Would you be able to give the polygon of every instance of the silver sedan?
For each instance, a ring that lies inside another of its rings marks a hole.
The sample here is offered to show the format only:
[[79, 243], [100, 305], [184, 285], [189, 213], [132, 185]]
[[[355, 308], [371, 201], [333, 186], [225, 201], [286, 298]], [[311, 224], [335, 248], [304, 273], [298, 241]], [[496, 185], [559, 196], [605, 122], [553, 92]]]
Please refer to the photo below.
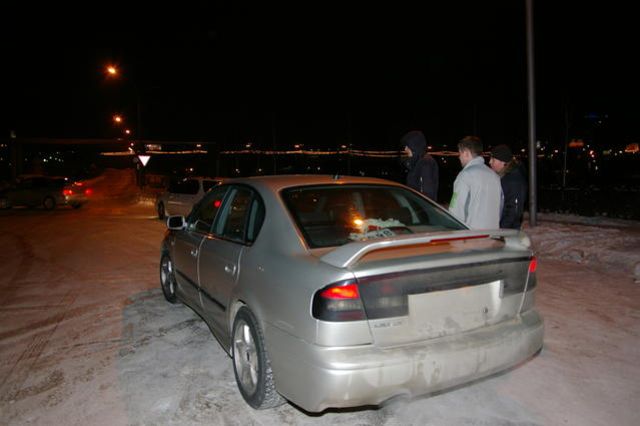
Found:
[[536, 261], [525, 233], [513, 230], [472, 231], [431, 200], [402, 185], [377, 178], [310, 176], [277, 176], [230, 179], [208, 192], [187, 217], [171, 216], [161, 250], [160, 273], [162, 290], [168, 302], [182, 301], [201, 315], [232, 360], [241, 396], [254, 408], [271, 408], [287, 400], [310, 412], [318, 412], [330, 407], [348, 407], [377, 404], [399, 395], [414, 396], [456, 386], [511, 367], [538, 353], [543, 343], [543, 320], [534, 308]]

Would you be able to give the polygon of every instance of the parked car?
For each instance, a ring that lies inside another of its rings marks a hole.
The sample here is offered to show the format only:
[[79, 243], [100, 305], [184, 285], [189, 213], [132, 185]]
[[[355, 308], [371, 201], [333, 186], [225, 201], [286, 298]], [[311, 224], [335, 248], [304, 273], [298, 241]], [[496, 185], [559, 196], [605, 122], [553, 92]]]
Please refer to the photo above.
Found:
[[201, 199], [204, 194], [212, 187], [216, 185], [220, 182], [220, 178], [198, 177], [188, 177], [181, 179], [172, 181], [167, 190], [158, 195], [156, 202], [156, 210], [159, 218], [163, 220], [166, 216], [173, 215], [181, 215], [186, 216], [191, 210], [194, 204]]
[[378, 404], [398, 395], [414, 396], [456, 386], [513, 367], [537, 353], [543, 346], [543, 320], [534, 307], [537, 264], [526, 233], [515, 230], [470, 230], [436, 203], [401, 184], [381, 179], [307, 175], [239, 178], [226, 180], [204, 196], [188, 217], [174, 216], [167, 218], [168, 230], [161, 247], [160, 282], [165, 297], [170, 303], [183, 302], [200, 314], [233, 361], [236, 383], [247, 404], [255, 408], [270, 408], [287, 400], [312, 413], [331, 407], [347, 407]]
[[0, 191], [0, 208], [8, 209], [14, 206], [41, 207], [47, 210], [53, 210], [56, 206], [68, 205], [74, 208], [79, 208], [88, 201], [88, 197], [93, 190], [87, 187], [82, 187], [82, 183], [70, 182], [68, 178], [62, 177], [41, 176], [27, 175], [19, 178], [16, 183], [5, 189]]
[[81, 207], [87, 203], [88, 203], [90, 199], [94, 192], [93, 188], [85, 181], [74, 181], [74, 182], [66, 184], [63, 189], [63, 193], [65, 197], [65, 203], [76, 209]]

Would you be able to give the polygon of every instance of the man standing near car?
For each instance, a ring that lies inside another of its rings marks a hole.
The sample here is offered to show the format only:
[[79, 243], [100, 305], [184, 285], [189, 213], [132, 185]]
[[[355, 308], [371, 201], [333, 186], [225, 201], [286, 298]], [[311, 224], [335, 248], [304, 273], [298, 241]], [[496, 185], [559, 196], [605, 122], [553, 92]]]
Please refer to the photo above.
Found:
[[482, 156], [483, 146], [481, 139], [475, 136], [467, 136], [460, 140], [458, 144], [459, 159], [463, 168], [455, 179], [452, 198], [448, 210], [457, 218], [473, 229], [495, 229], [499, 228], [503, 199], [499, 176], [486, 166]]
[[519, 162], [514, 158], [511, 149], [505, 144], [494, 147], [491, 151], [490, 166], [500, 177], [501, 184], [504, 197], [504, 204], [501, 215], [500, 222], [500, 228], [520, 229], [527, 195], [527, 183]]
[[406, 185], [422, 193], [436, 202], [437, 197], [439, 180], [439, 170], [438, 165], [434, 158], [426, 152], [426, 140], [422, 131], [414, 130], [405, 134], [401, 140], [401, 144], [404, 148], [406, 159], [403, 160], [403, 165], [407, 171], [406, 181]]

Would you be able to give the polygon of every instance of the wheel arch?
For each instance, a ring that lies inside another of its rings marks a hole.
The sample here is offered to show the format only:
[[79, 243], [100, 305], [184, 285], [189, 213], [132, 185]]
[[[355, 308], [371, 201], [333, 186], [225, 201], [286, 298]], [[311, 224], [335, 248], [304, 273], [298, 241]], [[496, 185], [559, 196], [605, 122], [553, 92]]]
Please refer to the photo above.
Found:
[[[230, 337], [229, 349], [229, 353], [233, 356], [233, 346], [231, 341], [233, 334], [233, 326], [237, 313], [242, 307], [246, 307], [253, 312], [249, 306], [247, 305], [245, 301], [237, 298], [234, 302], [229, 305], [228, 314], [228, 334]], [[254, 312], [253, 314], [260, 324], [260, 320], [256, 316]]]

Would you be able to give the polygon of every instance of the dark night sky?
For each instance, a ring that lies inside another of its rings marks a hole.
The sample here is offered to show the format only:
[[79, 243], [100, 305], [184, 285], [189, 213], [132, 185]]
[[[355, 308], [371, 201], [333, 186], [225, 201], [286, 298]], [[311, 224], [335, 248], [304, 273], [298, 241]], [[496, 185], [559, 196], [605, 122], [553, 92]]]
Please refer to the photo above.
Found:
[[[6, 107], [1, 130], [6, 137], [12, 129], [21, 137], [111, 138], [116, 132], [110, 121], [111, 112], [122, 112], [135, 130], [135, 88], [140, 92], [143, 134], [146, 139], [217, 141], [230, 148], [250, 140], [265, 148], [272, 147], [274, 131], [278, 147], [300, 142], [312, 147], [334, 146], [351, 140], [356, 147], [395, 148], [402, 133], [415, 127], [423, 130], [432, 144], [453, 146], [460, 137], [476, 131], [488, 144], [507, 143], [524, 146], [527, 136], [526, 93], [525, 0], [485, 2], [451, 1], [445, 5], [399, 6], [333, 6], [326, 2], [300, 2], [275, 10], [270, 1], [259, 7], [237, 2], [183, 2], [160, 7], [158, 3], [104, 3], [81, 7], [56, 5], [33, 16], [33, 5], [4, 11], [12, 24], [2, 30], [2, 92]], [[586, 112], [608, 113], [609, 141], [617, 143], [637, 141], [638, 94], [636, 55], [638, 39], [627, 4], [535, 1], [538, 138], [559, 144], [563, 129], [563, 101], [569, 106], [574, 132], [578, 132]], [[100, 71], [110, 61], [119, 65], [126, 78], [119, 81], [108, 81]]]

